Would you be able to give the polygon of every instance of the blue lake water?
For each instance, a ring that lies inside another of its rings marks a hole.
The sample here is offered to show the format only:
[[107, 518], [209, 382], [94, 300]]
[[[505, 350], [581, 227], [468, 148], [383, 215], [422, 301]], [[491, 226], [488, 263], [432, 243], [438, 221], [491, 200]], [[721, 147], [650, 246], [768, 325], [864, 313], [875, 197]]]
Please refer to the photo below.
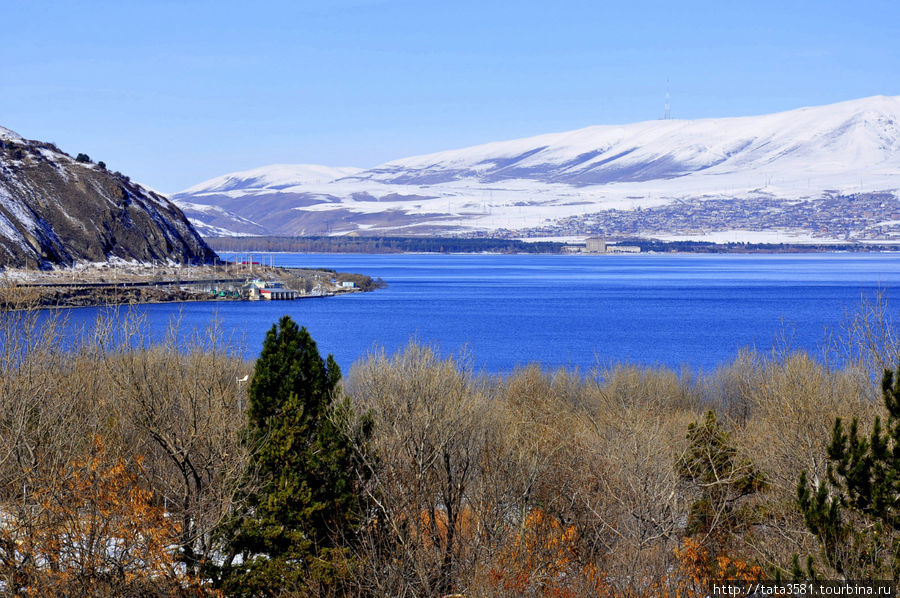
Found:
[[[160, 331], [179, 312], [186, 327], [204, 327], [217, 316], [226, 330], [244, 343], [247, 357], [257, 356], [266, 331], [284, 313], [308, 328], [323, 354], [332, 353], [344, 371], [378, 345], [392, 353], [413, 339], [437, 345], [446, 354], [467, 348], [476, 368], [493, 373], [509, 372], [517, 366], [535, 362], [549, 368], [564, 366], [586, 369], [613, 361], [708, 370], [731, 360], [741, 347], [771, 348], [777, 337], [790, 336], [792, 346], [817, 352], [827, 330], [838, 330], [848, 314], [880, 288], [892, 306], [900, 306], [900, 254], [711, 255], [434, 255], [278, 254], [278, 265], [330, 268], [384, 278], [388, 287], [371, 293], [287, 302], [206, 302], [139, 306], [154, 330]], [[94, 319], [97, 309], [70, 309], [70, 318], [77, 323]]]

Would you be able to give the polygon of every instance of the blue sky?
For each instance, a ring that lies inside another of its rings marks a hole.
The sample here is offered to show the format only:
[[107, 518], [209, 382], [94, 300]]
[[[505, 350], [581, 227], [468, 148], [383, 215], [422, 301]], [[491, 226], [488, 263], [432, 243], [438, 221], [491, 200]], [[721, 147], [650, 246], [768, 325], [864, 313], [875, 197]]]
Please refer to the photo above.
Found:
[[672, 117], [695, 118], [759, 114], [874, 95], [900, 95], [900, 5], [894, 1], [796, 2], [535, 2], [361, 0], [240, 2], [187, 0], [48, 1], [4, 2], [0, 12], [0, 124], [30, 138], [52, 141], [71, 154], [83, 152], [161, 191], [174, 192], [213, 176], [272, 163], [306, 163], [368, 167], [390, 159], [487, 142], [584, 127], [655, 119], [663, 116], [666, 79], [670, 80]]

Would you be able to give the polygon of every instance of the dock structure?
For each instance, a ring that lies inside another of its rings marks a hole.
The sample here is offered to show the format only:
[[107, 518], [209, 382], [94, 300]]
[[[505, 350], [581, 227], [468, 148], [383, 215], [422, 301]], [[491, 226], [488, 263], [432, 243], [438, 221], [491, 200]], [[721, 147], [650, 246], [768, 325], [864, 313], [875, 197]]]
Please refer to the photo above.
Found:
[[278, 281], [263, 281], [258, 279], [254, 279], [245, 285], [246, 295], [249, 300], [291, 300], [296, 299], [300, 296], [299, 292], [284, 287], [283, 283]]
[[288, 289], [259, 289], [260, 299], [267, 300], [292, 300], [297, 298], [299, 294], [296, 291]]

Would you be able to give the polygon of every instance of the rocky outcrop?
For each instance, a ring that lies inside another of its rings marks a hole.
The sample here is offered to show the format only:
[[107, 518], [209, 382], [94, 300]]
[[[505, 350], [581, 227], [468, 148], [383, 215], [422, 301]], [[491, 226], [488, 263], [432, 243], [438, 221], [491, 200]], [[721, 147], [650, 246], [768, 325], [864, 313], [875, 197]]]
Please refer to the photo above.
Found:
[[73, 158], [52, 144], [24, 139], [11, 131], [0, 127], [0, 266], [47, 268], [81, 262], [102, 262], [116, 259], [149, 263], [199, 264], [212, 262], [217, 256], [203, 241], [178, 207], [161, 195], [133, 182], [121, 173], [108, 171], [103, 163], [93, 163], [83, 154]]

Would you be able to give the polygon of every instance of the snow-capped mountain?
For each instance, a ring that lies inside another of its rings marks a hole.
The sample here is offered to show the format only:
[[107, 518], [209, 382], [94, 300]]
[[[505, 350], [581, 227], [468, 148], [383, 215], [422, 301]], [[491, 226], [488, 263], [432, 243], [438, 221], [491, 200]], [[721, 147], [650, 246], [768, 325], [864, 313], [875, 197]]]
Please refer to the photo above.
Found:
[[[779, 212], [779, 201], [788, 206], [877, 193], [884, 203], [900, 189], [900, 97], [875, 97], [761, 116], [692, 120], [661, 120], [611, 126], [599, 126], [394, 160], [368, 170], [305, 167], [272, 166], [216, 178], [174, 196], [191, 219], [235, 233], [303, 234], [360, 232], [396, 234], [512, 230], [528, 233], [610, 233], [608, 223], [593, 231], [584, 227], [592, 221], [605, 222], [609, 210], [672, 210], [672, 206], [690, 205], [691, 222], [704, 214], [699, 202], [714, 200], [718, 211], [731, 200], [740, 212], [752, 209], [754, 200], [766, 201], [766, 212]], [[729, 229], [726, 214], [717, 225], [700, 218], [701, 228], [692, 227], [682, 216], [666, 230], [665, 222], [638, 233], [669, 235]], [[830, 221], [825, 223], [799, 216], [795, 228], [800, 232], [846, 237], [852, 234]], [[863, 223], [867, 228], [900, 218], [900, 206], [889, 205]], [[788, 231], [792, 223], [769, 219], [770, 223]], [[740, 226], [766, 227], [764, 217], [756, 225], [744, 222]]]
[[163, 196], [131, 181], [126, 175], [108, 172], [102, 163], [93, 164], [87, 156], [71, 157], [52, 144], [25, 139], [10, 130], [0, 127], [0, 265], [48, 268], [57, 265], [71, 265], [77, 262], [96, 262], [114, 259], [149, 262], [204, 263], [215, 259], [215, 253], [208, 247], [178, 208]]
[[277, 164], [224, 175], [204, 182], [183, 192], [184, 194], [197, 193], [221, 192], [225, 193], [233, 191], [244, 193], [250, 190], [283, 190], [297, 186], [326, 183], [336, 179], [354, 175], [363, 171], [359, 168], [349, 167], [331, 167], [318, 165], [300, 164], [293, 165], [287, 164]]

